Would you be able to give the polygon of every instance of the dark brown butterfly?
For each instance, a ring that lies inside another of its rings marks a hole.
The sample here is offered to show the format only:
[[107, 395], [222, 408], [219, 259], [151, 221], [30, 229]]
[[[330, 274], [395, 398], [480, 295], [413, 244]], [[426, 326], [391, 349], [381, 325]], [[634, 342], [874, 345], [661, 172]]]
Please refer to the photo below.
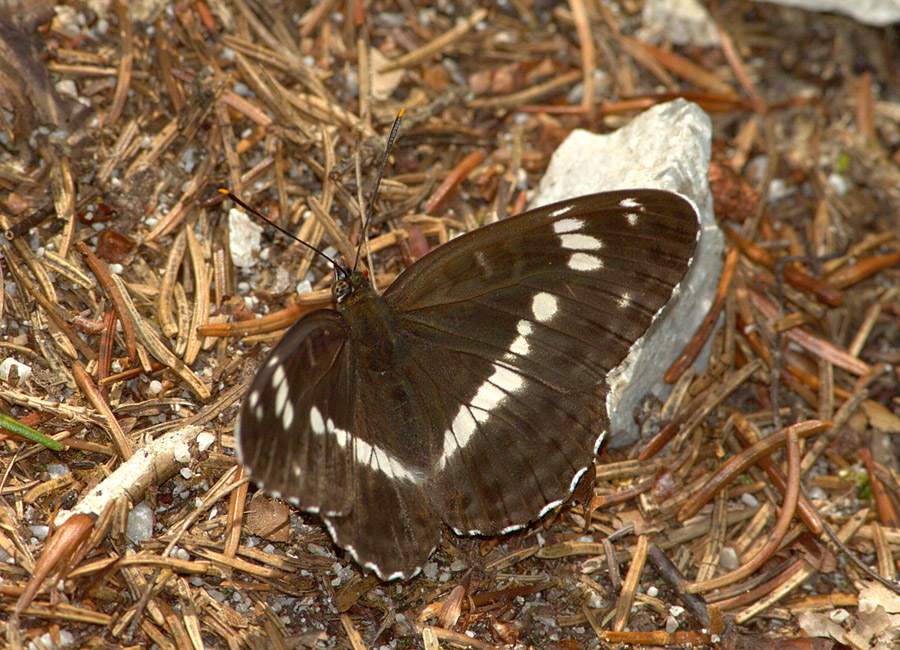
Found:
[[663, 190], [637, 189], [588, 195], [535, 209], [458, 237], [415, 262], [379, 297], [361, 272], [335, 264], [334, 309], [315, 310], [295, 324], [263, 363], [242, 405], [235, 432], [239, 457], [265, 490], [323, 518], [336, 544], [384, 579], [413, 577], [439, 541], [442, 522], [459, 534], [497, 535], [521, 528], [567, 499], [591, 462], [606, 432], [606, 375], [618, 367], [672, 297], [691, 264], [700, 229], [694, 205], [679, 195]]

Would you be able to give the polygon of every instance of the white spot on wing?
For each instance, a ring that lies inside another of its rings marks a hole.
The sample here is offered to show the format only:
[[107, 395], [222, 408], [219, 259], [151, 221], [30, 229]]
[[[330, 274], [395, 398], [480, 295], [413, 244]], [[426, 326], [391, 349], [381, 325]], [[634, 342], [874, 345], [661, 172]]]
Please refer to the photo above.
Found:
[[361, 439], [352, 437], [349, 432], [336, 426], [331, 418], [324, 422], [321, 414], [315, 406], [310, 410], [310, 423], [314, 431], [318, 432], [319, 428], [331, 435], [342, 449], [346, 449], [352, 445], [353, 454], [355, 461], [373, 470], [381, 473], [393, 479], [415, 482], [419, 482], [422, 477], [406, 468], [401, 461], [393, 456], [388, 452]]
[[526, 337], [520, 336], [513, 341], [510, 347], [510, 354], [506, 355], [507, 357], [524, 356], [528, 354], [531, 349]]
[[345, 430], [335, 426], [333, 420], [329, 418], [326, 424], [326, 430], [331, 434], [335, 436], [337, 442], [342, 448], [346, 448], [350, 440], [350, 434]]
[[324, 434], [326, 430], [324, 421], [321, 413], [317, 407], [313, 406], [310, 411], [310, 425], [313, 432], [320, 435]]
[[464, 446], [467, 442], [475, 433], [477, 429], [477, 423], [475, 418], [471, 411], [466, 405], [460, 408], [451, 426], [451, 432], [456, 438], [455, 445]]
[[449, 458], [467, 445], [478, 430], [477, 422], [486, 422], [490, 416], [490, 412], [496, 408], [506, 399], [507, 395], [516, 393], [524, 386], [524, 380], [520, 375], [506, 367], [495, 364], [493, 373], [477, 390], [469, 405], [461, 405], [450, 429], [444, 432], [444, 446], [442, 455], [438, 461], [438, 468], [443, 467]]
[[475, 254], [475, 258], [477, 263], [479, 267], [489, 274], [490, 272], [490, 266], [488, 265], [485, 253], [482, 251], [477, 251]]
[[583, 234], [562, 234], [560, 237], [562, 247], [571, 250], [599, 250], [604, 246], [598, 238]]
[[[515, 393], [521, 389], [524, 383], [523, 378], [517, 373], [504, 366], [494, 365], [494, 372], [481, 387], [472, 401], [472, 407], [483, 408], [488, 411], [496, 407], [505, 397], [507, 393]], [[484, 399], [480, 399], [484, 390]]]
[[549, 216], [553, 218], [561, 217], [571, 211], [573, 206], [571, 205], [565, 205], [557, 208], [552, 211]]
[[288, 402], [288, 386], [286, 381], [282, 381], [278, 388], [275, 398], [275, 413], [281, 414], [285, 408]]
[[286, 381], [287, 377], [286, 373], [282, 365], [277, 365], [274, 369], [272, 375], [272, 386], [276, 388], [280, 387], [282, 383]]
[[643, 209], [644, 206], [640, 202], [633, 198], [629, 197], [624, 199], [620, 201], [619, 206], [626, 209]]
[[620, 309], [624, 309], [628, 307], [632, 302], [632, 298], [629, 292], [624, 292], [618, 301], [618, 306]]
[[520, 320], [517, 325], [517, 331], [519, 335], [511, 344], [509, 350], [505, 357], [509, 361], [514, 360], [516, 356], [526, 356], [530, 351], [530, 345], [527, 338], [533, 331], [533, 327], [529, 321], [525, 320]]
[[634, 227], [636, 226], [639, 218], [638, 214], [630, 212], [625, 215], [629, 226]]
[[568, 267], [576, 271], [587, 272], [599, 270], [603, 267], [603, 263], [601, 259], [595, 256], [584, 253], [575, 253], [569, 258]]
[[249, 407], [254, 410], [259, 401], [261, 394], [259, 389], [254, 390], [247, 397]]
[[553, 227], [555, 233], [560, 234], [574, 232], [582, 229], [585, 224], [584, 220], [573, 218], [565, 218], [567, 219], [562, 219], [554, 223]]
[[282, 414], [282, 421], [284, 429], [287, 430], [291, 429], [293, 422], [294, 414], [294, 410], [293, 406], [289, 400], [285, 405], [284, 410]]
[[541, 292], [535, 295], [532, 302], [532, 311], [536, 319], [541, 322], [546, 322], [554, 317], [558, 310], [558, 299], [554, 296], [550, 294]]

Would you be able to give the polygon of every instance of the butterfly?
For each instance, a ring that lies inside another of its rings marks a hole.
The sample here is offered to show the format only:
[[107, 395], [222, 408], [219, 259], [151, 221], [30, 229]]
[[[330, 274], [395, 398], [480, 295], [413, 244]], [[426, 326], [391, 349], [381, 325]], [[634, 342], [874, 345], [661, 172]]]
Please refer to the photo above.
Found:
[[414, 262], [379, 296], [363, 273], [343, 264], [334, 264], [333, 308], [316, 310], [300, 319], [274, 347], [258, 371], [241, 406], [235, 434], [238, 457], [258, 484], [270, 493], [322, 518], [336, 544], [384, 580], [414, 577], [439, 542], [445, 525], [458, 534], [496, 536], [525, 527], [568, 499], [591, 463], [607, 431], [607, 375], [619, 366], [673, 296], [690, 267], [700, 231], [696, 207], [681, 195], [657, 189], [634, 189], [588, 195], [537, 208], [459, 236]]

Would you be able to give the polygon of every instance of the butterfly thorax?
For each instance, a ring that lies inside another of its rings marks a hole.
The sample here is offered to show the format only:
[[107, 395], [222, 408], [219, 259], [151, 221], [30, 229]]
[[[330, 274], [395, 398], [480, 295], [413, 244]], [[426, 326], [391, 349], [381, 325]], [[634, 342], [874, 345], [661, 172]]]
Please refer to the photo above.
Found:
[[349, 326], [349, 336], [351, 343], [366, 359], [365, 367], [378, 373], [385, 371], [395, 364], [398, 348], [393, 311], [386, 301], [377, 294], [364, 274], [356, 271], [346, 271], [334, 284], [333, 293], [337, 306], [337, 311], [346, 319]]

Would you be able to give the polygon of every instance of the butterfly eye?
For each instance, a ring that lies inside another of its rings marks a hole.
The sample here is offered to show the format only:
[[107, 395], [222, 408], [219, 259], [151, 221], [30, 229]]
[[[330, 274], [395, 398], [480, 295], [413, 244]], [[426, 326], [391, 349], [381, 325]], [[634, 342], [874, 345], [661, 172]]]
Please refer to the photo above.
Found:
[[333, 287], [333, 295], [337, 303], [341, 303], [353, 292], [349, 282], [345, 280], [338, 280]]

